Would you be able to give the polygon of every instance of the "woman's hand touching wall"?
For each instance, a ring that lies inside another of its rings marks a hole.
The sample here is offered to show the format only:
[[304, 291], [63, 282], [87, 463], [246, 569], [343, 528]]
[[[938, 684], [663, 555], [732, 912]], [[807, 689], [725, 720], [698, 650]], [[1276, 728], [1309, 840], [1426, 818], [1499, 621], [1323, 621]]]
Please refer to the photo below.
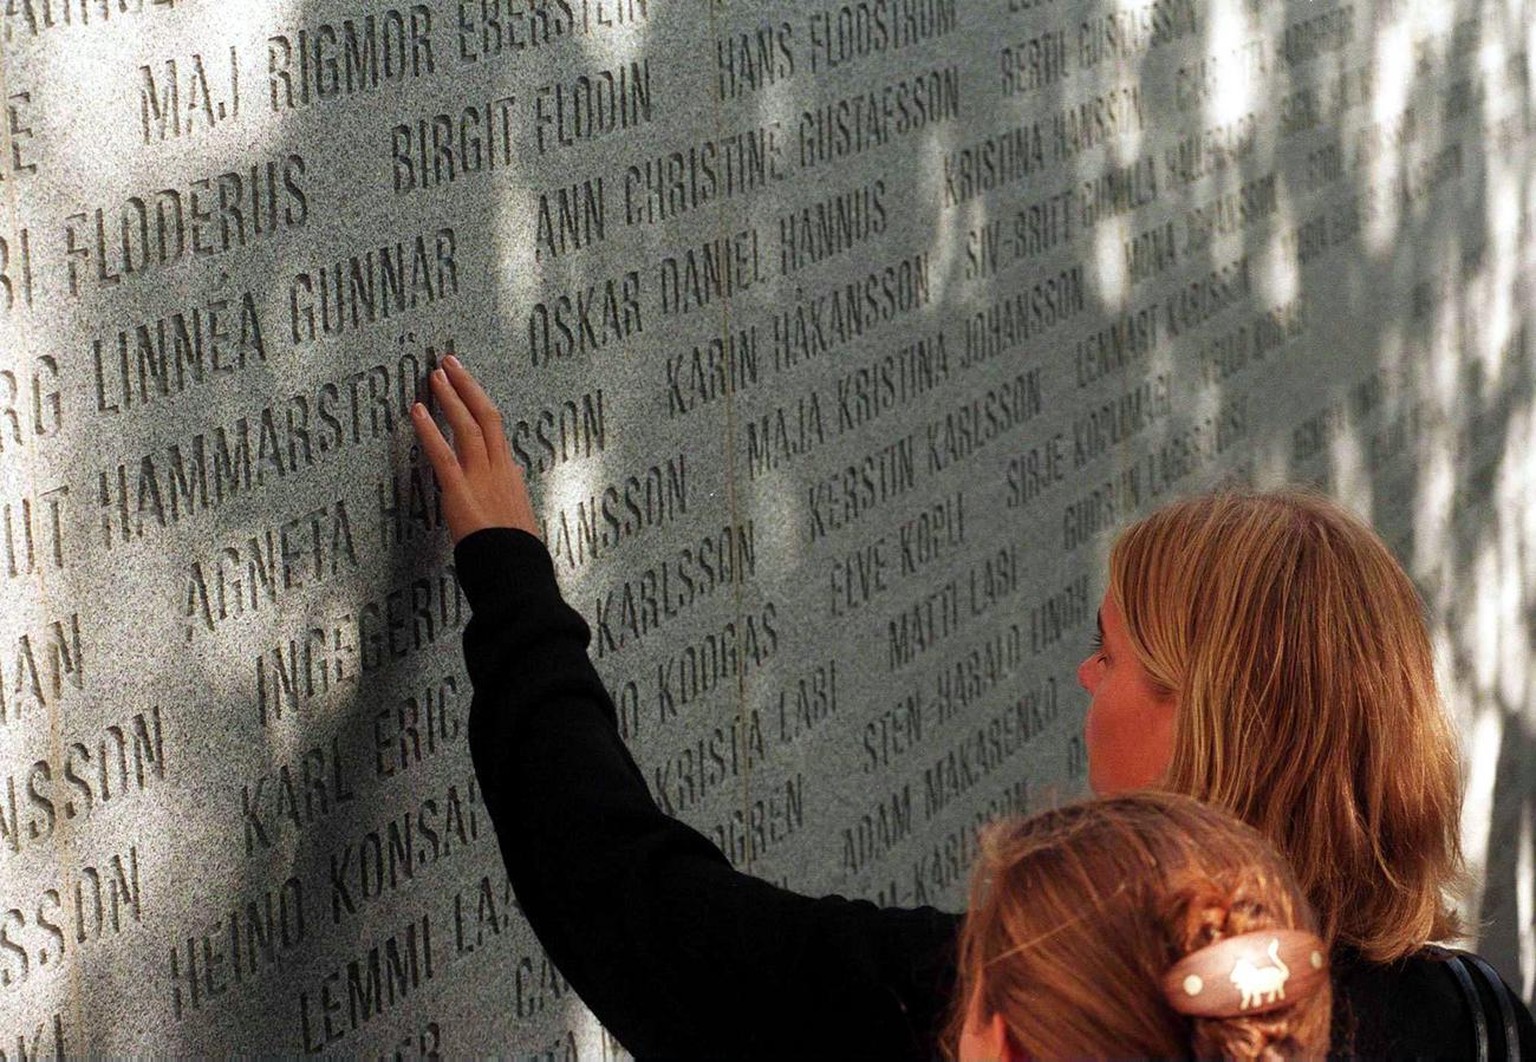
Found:
[[521, 469], [512, 458], [499, 411], [484, 390], [455, 357], [450, 356], [432, 373], [430, 386], [446, 416], [455, 440], [451, 448], [424, 405], [416, 402], [412, 410], [413, 426], [441, 486], [444, 513], [455, 545], [474, 531], [494, 527], [513, 527], [538, 536], [539, 531]]

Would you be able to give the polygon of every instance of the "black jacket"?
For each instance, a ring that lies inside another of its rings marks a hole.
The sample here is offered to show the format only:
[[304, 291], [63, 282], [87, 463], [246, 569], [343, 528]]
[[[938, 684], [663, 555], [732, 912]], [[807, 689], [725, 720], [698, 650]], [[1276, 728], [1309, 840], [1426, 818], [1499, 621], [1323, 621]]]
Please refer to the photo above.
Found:
[[[928, 1060], [934, 1058], [953, 983], [958, 916], [933, 909], [898, 910], [840, 897], [806, 898], [736, 871], [711, 840], [659, 810], [618, 733], [614, 705], [587, 657], [588, 625], [560, 596], [549, 555], [537, 538], [512, 529], [488, 529], [466, 537], [456, 548], [457, 573], [474, 614], [464, 633], [466, 661], [474, 688], [468, 735], [474, 764], [520, 907], [552, 960], [605, 1026], [638, 1058]], [[1384, 1057], [1470, 1057], [1472, 1026], [1455, 982], [1437, 964], [1422, 958], [1390, 968], [1340, 958], [1340, 1008], [1362, 1054]], [[1521, 1008], [1532, 1051], [1536, 1051], [1536, 1028]]]

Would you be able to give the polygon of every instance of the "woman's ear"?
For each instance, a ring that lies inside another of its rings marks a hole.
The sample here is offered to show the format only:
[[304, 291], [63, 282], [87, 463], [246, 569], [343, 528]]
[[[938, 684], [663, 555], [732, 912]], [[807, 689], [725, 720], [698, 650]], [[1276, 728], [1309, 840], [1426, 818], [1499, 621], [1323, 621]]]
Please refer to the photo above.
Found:
[[1028, 1062], [1026, 1055], [1016, 1047], [1008, 1033], [1003, 1017], [1000, 1013], [993, 1015], [989, 1029], [989, 1037], [994, 1038], [998, 1048], [998, 1057], [1001, 1062]]
[[1026, 1056], [1015, 1047], [1009, 1035], [1005, 1021], [1000, 1013], [994, 1013], [987, 1021], [980, 1021], [974, 1012], [962, 1036], [960, 1056], [960, 1062], [1027, 1062]]

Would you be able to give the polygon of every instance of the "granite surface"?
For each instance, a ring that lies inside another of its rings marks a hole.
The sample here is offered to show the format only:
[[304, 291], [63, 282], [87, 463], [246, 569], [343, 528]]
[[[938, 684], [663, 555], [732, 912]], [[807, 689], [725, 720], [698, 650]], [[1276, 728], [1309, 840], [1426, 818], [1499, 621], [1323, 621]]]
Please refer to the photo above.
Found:
[[[596, 627], [595, 662], [617, 697], [629, 741], [662, 806], [715, 837], [737, 865], [798, 889], [959, 908], [978, 823], [1085, 790], [1077, 661], [1086, 653], [1113, 531], [1171, 497], [1227, 481], [1318, 483], [1376, 523], [1421, 586], [1469, 768], [1466, 843], [1476, 874], [1462, 904], [1484, 927], [1476, 943], [1527, 994], [1535, 976], [1536, 477], [1531, 344], [1532, 26], [1518, 1], [924, 0], [754, 4], [679, 0], [10, 0], [2, 9], [5, 111], [0, 141], [0, 1056], [331, 1052], [396, 1058], [494, 1053], [547, 1060], [624, 1057], [553, 969], [516, 911], [467, 758], [463, 620], [435, 488], [404, 415], [436, 357], [456, 350], [504, 407], [568, 597]], [[703, 551], [730, 558], [733, 577], [654, 614], [633, 606]], [[421, 955], [410, 976], [362, 1008], [348, 988], [372, 963]]]

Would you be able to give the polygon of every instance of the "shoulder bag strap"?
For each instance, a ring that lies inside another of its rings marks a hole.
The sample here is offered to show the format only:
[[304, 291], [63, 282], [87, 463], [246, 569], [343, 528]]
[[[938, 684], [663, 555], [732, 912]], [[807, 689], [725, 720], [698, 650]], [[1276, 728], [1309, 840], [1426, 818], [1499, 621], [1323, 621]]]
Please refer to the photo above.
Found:
[[1475, 954], [1466, 953], [1464, 957], [1473, 968], [1480, 973], [1487, 982], [1497, 1002], [1503, 1024], [1507, 1055], [1510, 1062], [1520, 1062], [1519, 1030], [1513, 1006], [1509, 997], [1509, 992], [1499, 975], [1486, 960]]
[[1461, 989], [1470, 1011], [1473, 1024], [1476, 1047], [1475, 1057], [1478, 1062], [1489, 1062], [1489, 1038], [1482, 1003], [1471, 976], [1463, 962], [1461, 953], [1453, 953], [1445, 961], [1446, 966], [1452, 973]]

